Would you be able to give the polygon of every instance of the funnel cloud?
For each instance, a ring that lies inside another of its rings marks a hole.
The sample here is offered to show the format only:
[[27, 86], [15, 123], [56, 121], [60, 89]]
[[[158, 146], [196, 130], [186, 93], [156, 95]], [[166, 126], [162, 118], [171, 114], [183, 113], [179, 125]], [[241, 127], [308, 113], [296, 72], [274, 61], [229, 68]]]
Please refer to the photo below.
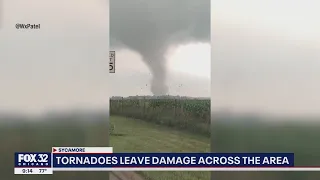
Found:
[[[154, 95], [167, 95], [168, 89], [166, 84], [167, 72], [165, 55], [169, 46], [173, 46], [193, 42], [210, 42], [210, 0], [160, 0], [110, 0], [110, 28], [111, 48], [128, 48], [137, 52], [141, 55], [144, 62], [148, 67], [153, 76], [151, 82], [151, 90]], [[131, 63], [128, 58], [128, 63]]]

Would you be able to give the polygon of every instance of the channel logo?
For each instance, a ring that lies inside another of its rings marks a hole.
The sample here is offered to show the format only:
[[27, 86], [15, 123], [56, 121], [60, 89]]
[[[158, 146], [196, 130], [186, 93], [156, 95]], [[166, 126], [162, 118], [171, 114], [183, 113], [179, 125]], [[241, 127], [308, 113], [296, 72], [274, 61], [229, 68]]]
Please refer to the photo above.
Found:
[[50, 166], [51, 158], [50, 153], [16, 153], [15, 155], [16, 163], [15, 165], [19, 167], [39, 167]]

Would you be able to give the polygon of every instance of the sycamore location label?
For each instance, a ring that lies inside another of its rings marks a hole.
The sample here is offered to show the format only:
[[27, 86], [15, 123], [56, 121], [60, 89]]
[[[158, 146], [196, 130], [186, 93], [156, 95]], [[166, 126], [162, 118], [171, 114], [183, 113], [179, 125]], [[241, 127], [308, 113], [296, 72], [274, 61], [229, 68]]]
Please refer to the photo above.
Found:
[[81, 153], [97, 153], [95, 154], [104, 153], [111, 153], [113, 152], [113, 148], [111, 147], [53, 147], [52, 149], [52, 153], [57, 154], [62, 153], [60, 154], [69, 153], [76, 153], [74, 154]]

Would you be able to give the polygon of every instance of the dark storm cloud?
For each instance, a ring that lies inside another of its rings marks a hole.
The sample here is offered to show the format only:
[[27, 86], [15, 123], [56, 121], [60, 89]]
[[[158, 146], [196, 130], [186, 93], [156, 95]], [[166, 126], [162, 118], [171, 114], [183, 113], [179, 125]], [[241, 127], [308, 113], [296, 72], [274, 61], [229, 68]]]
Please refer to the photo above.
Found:
[[[110, 0], [110, 29], [111, 47], [115, 48], [117, 46], [129, 48], [137, 52], [142, 56], [143, 60], [148, 66], [153, 75], [151, 90], [155, 95], [160, 95], [167, 94], [168, 89], [165, 82], [166, 78], [166, 61], [164, 57], [166, 51], [169, 45], [174, 45], [191, 42], [199, 42], [210, 41], [210, 0]], [[131, 63], [128, 58], [128, 63]]]

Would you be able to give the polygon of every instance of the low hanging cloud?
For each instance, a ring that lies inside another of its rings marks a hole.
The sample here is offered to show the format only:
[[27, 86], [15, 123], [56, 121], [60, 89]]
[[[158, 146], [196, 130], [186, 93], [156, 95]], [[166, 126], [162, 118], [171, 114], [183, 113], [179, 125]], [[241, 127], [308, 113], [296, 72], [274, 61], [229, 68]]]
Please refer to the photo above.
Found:
[[110, 28], [111, 48], [128, 48], [141, 54], [143, 60], [150, 70], [153, 76], [151, 84], [151, 90], [154, 95], [165, 95], [169, 91], [165, 81], [167, 73], [166, 65], [165, 54], [169, 46], [182, 44], [190, 42], [210, 42], [210, 0], [160, 0], [110, 0]]

